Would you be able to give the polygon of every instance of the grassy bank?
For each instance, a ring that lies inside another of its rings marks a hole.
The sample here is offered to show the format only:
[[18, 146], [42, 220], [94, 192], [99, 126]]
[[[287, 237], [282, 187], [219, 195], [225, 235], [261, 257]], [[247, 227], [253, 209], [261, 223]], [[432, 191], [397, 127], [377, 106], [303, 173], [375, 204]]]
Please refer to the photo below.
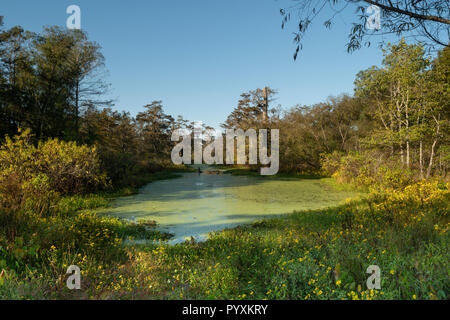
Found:
[[[201, 243], [186, 243], [170, 246], [163, 244], [126, 247], [121, 242], [128, 236], [140, 236], [134, 227], [129, 231], [115, 219], [79, 214], [67, 221], [67, 230], [50, 230], [46, 247], [34, 248], [29, 240], [20, 248], [20, 239], [16, 241], [16, 261], [20, 261], [21, 250], [27, 250], [27, 259], [34, 253], [37, 258], [20, 262], [18, 268], [8, 262], [0, 286], [0, 294], [2, 298], [137, 299], [219, 299], [448, 299], [450, 286], [448, 265], [449, 257], [449, 186], [433, 182], [422, 182], [400, 190], [390, 190], [386, 193], [373, 193], [365, 199], [349, 202], [338, 208], [294, 213], [281, 218], [267, 220], [216, 233], [208, 241]], [[65, 286], [66, 270], [69, 264], [77, 264], [82, 269], [82, 290], [70, 291]], [[381, 270], [381, 290], [366, 290], [367, 270], [368, 265], [378, 265]], [[62, 234], [76, 229], [76, 241], [70, 246], [68, 239], [54, 239], [55, 234]]]
[[31, 298], [35, 299], [59, 297], [59, 287], [65, 286], [64, 277], [64, 269], [73, 264], [82, 266], [87, 260], [94, 265], [108, 265], [127, 261], [127, 250], [122, 246], [123, 241], [128, 239], [167, 240], [171, 235], [155, 230], [152, 222], [140, 223], [132, 223], [128, 221], [115, 218], [98, 216], [93, 209], [107, 207], [114, 198], [131, 195], [137, 193], [139, 187], [157, 180], [179, 178], [181, 173], [191, 169], [173, 168], [164, 171], [142, 175], [133, 179], [136, 183], [131, 187], [111, 189], [87, 195], [66, 196], [59, 198], [53, 206], [52, 211], [58, 213], [50, 215], [40, 215], [24, 212], [11, 213], [6, 211], [0, 212], [0, 271], [0, 299], [14, 299]]
[[225, 174], [229, 174], [239, 176], [249, 176], [260, 177], [266, 179], [288, 178], [297, 179], [320, 179], [326, 177], [319, 174], [292, 172], [279, 172], [275, 175], [261, 176], [259, 168], [255, 167], [251, 167], [247, 165], [234, 165], [230, 167], [230, 165], [214, 165], [214, 168], [221, 170]]
[[148, 173], [143, 175], [137, 176], [133, 178], [134, 182], [132, 186], [122, 187], [116, 188], [87, 195], [76, 195], [63, 197], [59, 202], [59, 212], [68, 213], [83, 210], [100, 208], [108, 206], [111, 200], [115, 198], [133, 195], [138, 193], [140, 187], [155, 181], [173, 179], [181, 177], [181, 173], [193, 171], [188, 168], [184, 169], [180, 168], [175, 169], [167, 169], [163, 171], [154, 173]]

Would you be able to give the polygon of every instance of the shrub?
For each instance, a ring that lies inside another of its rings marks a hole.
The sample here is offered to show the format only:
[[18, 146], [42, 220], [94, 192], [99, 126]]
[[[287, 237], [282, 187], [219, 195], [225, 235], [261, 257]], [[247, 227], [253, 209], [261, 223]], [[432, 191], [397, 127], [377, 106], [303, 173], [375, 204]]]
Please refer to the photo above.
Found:
[[51, 139], [45, 142], [41, 142], [36, 146], [31, 143], [32, 136], [29, 130], [19, 131], [19, 135], [12, 138], [7, 136], [5, 142], [0, 148], [0, 206], [6, 210], [15, 211], [23, 209], [34, 213], [41, 214], [49, 210], [59, 194], [67, 194], [71, 193], [82, 194], [107, 186], [107, 176], [101, 172], [98, 157], [95, 148], [77, 145], [73, 142], [65, 142], [55, 139]]
[[336, 152], [322, 156], [322, 168], [325, 174], [332, 176], [340, 183], [351, 183], [358, 186], [367, 187], [376, 187], [380, 189], [387, 188], [402, 188], [414, 181], [415, 176], [413, 171], [403, 167], [395, 162], [389, 162], [382, 156], [372, 151], [356, 152], [345, 155]]
[[99, 188], [105, 187], [107, 183], [106, 175], [101, 172], [99, 159], [95, 147], [79, 146], [74, 142], [66, 142], [55, 139], [51, 139], [46, 142], [40, 143], [38, 147], [38, 151], [40, 156], [40, 168], [44, 173], [48, 175], [51, 186], [53, 189], [63, 194], [83, 194], [97, 190]]

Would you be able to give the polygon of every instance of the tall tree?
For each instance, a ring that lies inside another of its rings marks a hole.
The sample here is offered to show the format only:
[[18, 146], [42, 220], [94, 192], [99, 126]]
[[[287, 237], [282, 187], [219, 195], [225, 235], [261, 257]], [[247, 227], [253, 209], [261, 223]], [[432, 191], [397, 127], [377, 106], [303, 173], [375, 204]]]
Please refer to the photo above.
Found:
[[448, 57], [448, 48], [444, 49], [433, 63], [430, 70], [430, 59], [425, 56], [422, 46], [418, 45], [409, 45], [403, 40], [398, 44], [388, 45], [384, 52], [383, 68], [379, 69], [374, 67], [359, 73], [356, 83], [356, 93], [367, 105], [374, 118], [380, 124], [363, 141], [366, 146], [380, 150], [387, 147], [390, 151], [390, 155], [398, 154], [399, 163], [408, 168], [418, 168], [421, 176], [425, 178], [429, 177], [435, 165], [434, 160], [438, 152], [441, 164], [445, 148], [439, 149], [446, 145], [449, 116], [448, 112], [449, 104], [448, 84], [449, 80]]
[[130, 174], [134, 173], [139, 165], [139, 138], [135, 122], [129, 113], [114, 111], [110, 108], [105, 108], [101, 110], [91, 106], [86, 111], [80, 124], [81, 142], [97, 146], [103, 167], [106, 171], [108, 175], [115, 184], [120, 184], [124, 182]]
[[423, 118], [429, 133], [431, 145], [428, 164], [426, 172], [426, 178], [430, 177], [432, 169], [435, 164], [435, 158], [437, 154], [439, 157], [438, 167], [441, 174], [445, 174], [450, 162], [450, 70], [450, 47], [446, 47], [440, 52], [432, 64], [432, 68], [427, 75], [425, 84], [424, 103], [425, 106]]
[[272, 115], [276, 113], [276, 108], [268, 109], [275, 96], [278, 93], [273, 89], [267, 87], [263, 89], [258, 88], [241, 94], [237, 106], [227, 118], [225, 122], [222, 126], [224, 128], [240, 128], [244, 130], [251, 128], [259, 128], [265, 122], [269, 121]]
[[76, 138], [79, 139], [79, 121], [80, 115], [83, 109], [90, 105], [103, 106], [111, 104], [112, 100], [107, 100], [101, 99], [108, 89], [108, 85], [104, 80], [105, 75], [104, 64], [104, 58], [100, 51], [100, 46], [94, 42], [88, 41], [86, 34], [80, 30], [70, 30], [67, 35], [73, 38], [73, 47], [67, 60], [68, 68], [72, 71], [73, 83], [71, 93], [71, 101], [74, 110], [75, 124], [75, 130]]
[[47, 137], [59, 137], [67, 139], [73, 139], [78, 137], [80, 108], [89, 105], [100, 105], [102, 101], [98, 97], [105, 93], [106, 86], [102, 77], [103, 57], [99, 51], [99, 46], [87, 40], [86, 36], [82, 31], [64, 30], [57, 27], [45, 28], [43, 34], [36, 34], [24, 31], [21, 27], [15, 27], [0, 33], [0, 72], [2, 80], [0, 84], [0, 99], [1, 115], [3, 120], [1, 129], [3, 133], [15, 133], [18, 127], [29, 127], [39, 139]]
[[170, 144], [167, 142], [170, 142], [171, 131], [174, 121], [173, 117], [164, 113], [162, 101], [154, 101], [150, 104], [144, 106], [145, 111], [139, 113], [136, 117], [136, 121], [141, 135], [142, 147], [141, 151], [144, 156], [150, 159], [159, 159], [163, 158], [170, 153]]
[[33, 85], [34, 73], [32, 65], [32, 56], [29, 49], [31, 45], [34, 34], [27, 32], [19, 27], [14, 27], [9, 30], [0, 32], [0, 115], [1, 119], [0, 130], [1, 138], [6, 134], [15, 134], [19, 126], [29, 126], [31, 121], [30, 114], [32, 113], [33, 103], [30, 91]]

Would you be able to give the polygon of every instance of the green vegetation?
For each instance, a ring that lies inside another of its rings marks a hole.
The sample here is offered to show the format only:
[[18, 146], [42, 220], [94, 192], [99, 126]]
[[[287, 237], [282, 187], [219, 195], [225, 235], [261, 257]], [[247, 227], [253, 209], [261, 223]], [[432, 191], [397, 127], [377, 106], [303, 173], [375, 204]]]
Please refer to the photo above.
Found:
[[[242, 94], [236, 107], [225, 121], [223, 128], [280, 129], [280, 174], [260, 179], [334, 177], [329, 186], [366, 190], [366, 197], [350, 200], [341, 207], [300, 212], [216, 233], [203, 243], [188, 242], [172, 246], [163, 243], [171, 236], [155, 230], [152, 222], [138, 223], [97, 215], [94, 210], [108, 205], [111, 198], [134, 194], [139, 187], [154, 180], [176, 178], [180, 171], [190, 170], [170, 163], [171, 133], [179, 128], [192, 132], [193, 124], [180, 117], [176, 119], [164, 113], [162, 101], [153, 101], [134, 117], [126, 112], [113, 111], [111, 102], [101, 100], [107, 86], [100, 77], [104, 59], [97, 44], [88, 40], [85, 33], [52, 27], [37, 34], [15, 27], [0, 33], [0, 299], [142, 299], [199, 299], [449, 299], [449, 198], [450, 50], [448, 46], [433, 57], [427, 56], [422, 45], [402, 42], [385, 46], [383, 64], [357, 73], [354, 94], [330, 98], [325, 102], [310, 106], [297, 106], [289, 110], [268, 107], [277, 92], [269, 88], [252, 90]], [[66, 270], [69, 265], [78, 265], [82, 271], [82, 289], [73, 291], [66, 288]], [[377, 264], [382, 270], [381, 290], [366, 290], [367, 266]], [[224, 172], [238, 175], [257, 175], [258, 165], [227, 168]], [[280, 196], [310, 196], [299, 189], [284, 191]], [[142, 246], [128, 240], [145, 240]]]
[[[41, 215], [37, 214], [27, 206], [18, 211], [9, 212], [2, 211], [0, 222], [2, 226], [0, 234], [0, 267], [2, 271], [0, 278], [0, 298], [5, 299], [38, 298], [53, 298], [60, 297], [59, 288], [65, 287], [64, 274], [60, 271], [72, 264], [84, 264], [88, 259], [93, 266], [114, 264], [127, 261], [127, 248], [122, 245], [124, 240], [141, 239], [154, 241], [167, 240], [171, 235], [154, 230], [154, 224], [150, 222], [136, 223], [115, 218], [98, 216], [92, 209], [108, 206], [111, 199], [118, 196], [128, 195], [137, 191], [132, 188], [124, 188], [117, 190], [105, 191], [94, 194], [65, 196], [52, 198], [49, 206], [52, 210]], [[147, 183], [161, 179], [168, 179], [178, 177], [176, 173], [169, 171], [147, 176]], [[26, 202], [37, 200], [28, 198]], [[144, 182], [143, 176], [140, 181]]]
[[[373, 192], [368, 198], [348, 202], [339, 208], [294, 213], [286, 217], [267, 220], [217, 233], [204, 243], [188, 242], [173, 246], [160, 244], [126, 247], [119, 245], [124, 236], [140, 236], [138, 227], [130, 227], [112, 218], [98, 218], [88, 212], [63, 220], [52, 219], [49, 223], [41, 222], [50, 236], [45, 239], [49, 250], [40, 250], [32, 243], [43, 243], [44, 239], [25, 240], [17, 237], [8, 251], [18, 255], [9, 259], [19, 264], [13, 268], [7, 268], [0, 287], [0, 296], [10, 298], [102, 298], [139, 299], [143, 298], [196, 299], [436, 299], [447, 299], [450, 285], [447, 264], [449, 257], [449, 186], [433, 182], [422, 182], [398, 191], [392, 190], [389, 194]], [[70, 291], [64, 286], [64, 272], [69, 264], [78, 264], [83, 271], [83, 286], [81, 291]], [[382, 273], [381, 290], [366, 290], [366, 268], [373, 264], [380, 266]], [[63, 228], [63, 224], [69, 227], [64, 230], [65, 240], [54, 239], [56, 228]], [[72, 230], [76, 237], [68, 234]]]
[[[264, 91], [260, 89], [242, 94], [237, 106], [228, 117], [222, 127], [229, 129], [270, 128], [280, 130], [279, 156], [280, 160], [280, 171], [298, 174], [329, 175], [335, 172], [329, 161], [327, 169], [322, 166], [331, 155], [336, 163], [340, 157], [347, 159], [349, 174], [356, 176], [358, 170], [371, 169], [370, 175], [377, 176], [376, 171], [382, 166], [389, 170], [408, 171], [414, 181], [435, 176], [446, 177], [450, 165], [449, 159], [450, 61], [450, 49], [446, 46], [434, 59], [426, 55], [422, 46], [414, 44], [408, 44], [403, 40], [396, 44], [388, 44], [383, 50], [384, 59], [381, 67], [374, 66], [357, 74], [355, 81], [355, 96], [344, 95], [337, 97], [330, 97], [327, 101], [310, 106], [296, 106], [288, 110], [270, 109], [267, 116], [268, 103], [273, 100], [276, 92], [269, 88]], [[256, 172], [257, 166], [251, 166]]]
[[[144, 248], [136, 256], [142, 265], [141, 273], [155, 268], [161, 272], [149, 272], [148, 276], [154, 279], [152, 292], [160, 297], [207, 299], [350, 299], [446, 299], [449, 287], [447, 262], [448, 258], [448, 189], [440, 190], [433, 182], [413, 186], [389, 196], [374, 194], [366, 200], [350, 202], [339, 208], [295, 213], [287, 217], [262, 221], [254, 224], [220, 232], [204, 243], [193, 244], [189, 243], [172, 247]], [[371, 264], [378, 264], [382, 271], [382, 289], [368, 292], [365, 283], [367, 276], [364, 270]], [[420, 197], [431, 199], [424, 203], [419, 202]], [[393, 212], [386, 212], [388, 206]], [[146, 276], [140, 274], [142, 280]]]

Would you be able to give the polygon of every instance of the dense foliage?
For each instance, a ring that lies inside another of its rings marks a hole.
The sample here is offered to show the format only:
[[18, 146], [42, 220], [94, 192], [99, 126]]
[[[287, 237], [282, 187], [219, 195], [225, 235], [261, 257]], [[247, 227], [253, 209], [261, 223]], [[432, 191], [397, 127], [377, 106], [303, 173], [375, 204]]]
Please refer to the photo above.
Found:
[[[403, 40], [397, 44], [387, 45], [383, 51], [384, 58], [382, 67], [374, 66], [357, 74], [355, 82], [355, 96], [344, 95], [337, 97], [330, 97], [328, 101], [311, 106], [297, 106], [284, 112], [278, 108], [271, 109], [266, 120], [262, 115], [265, 106], [260, 97], [260, 89], [244, 94], [235, 109], [224, 124], [225, 128], [272, 128], [280, 130], [280, 167], [282, 171], [307, 172], [319, 173], [322, 168], [322, 161], [330, 156], [336, 158], [336, 154], [350, 155], [358, 160], [359, 171], [366, 165], [373, 166], [375, 162], [383, 163], [392, 170], [402, 169], [417, 180], [434, 176], [446, 177], [450, 163], [449, 143], [450, 139], [450, 50], [447, 46], [433, 59], [425, 55], [421, 45], [409, 45]], [[269, 88], [269, 102], [276, 92]], [[326, 173], [333, 174], [332, 168], [328, 164]], [[348, 158], [340, 163], [352, 165]], [[375, 175], [382, 174], [374, 169], [370, 172]], [[355, 167], [346, 170], [354, 171]]]
[[95, 147], [78, 146], [73, 142], [63, 142], [56, 139], [50, 139], [45, 142], [40, 142], [37, 147], [31, 143], [31, 136], [28, 129], [12, 139], [7, 136], [5, 142], [0, 148], [0, 205], [2, 209], [17, 212], [26, 211], [40, 216], [52, 210], [53, 201], [60, 194], [83, 194], [104, 188], [107, 184], [106, 175], [101, 172], [97, 153]]
[[113, 101], [104, 99], [109, 86], [104, 80], [104, 58], [97, 43], [88, 40], [87, 36], [82, 30], [65, 30], [57, 27], [45, 28], [42, 35], [26, 31], [19, 27], [14, 27], [9, 30], [0, 31], [0, 141], [4, 141], [4, 135], [15, 136], [20, 128], [30, 129], [33, 144], [52, 138], [57, 138], [63, 141], [74, 141], [81, 145], [96, 146], [102, 168], [115, 185], [139, 184], [133, 180], [133, 176], [156, 171], [169, 164], [171, 147], [170, 134], [172, 130], [190, 125], [187, 121], [180, 117], [176, 119], [164, 113], [162, 101], [155, 101], [145, 106], [145, 110], [132, 117], [128, 112], [112, 111]]
[[[361, 186], [370, 193], [360, 199], [350, 200], [340, 207], [314, 211], [298, 212], [283, 218], [268, 220], [217, 233], [204, 243], [188, 242], [174, 246], [153, 242], [140, 246], [127, 246], [125, 241], [135, 238], [142, 240], [165, 240], [171, 236], [154, 230], [152, 224], [132, 223], [96, 214], [93, 209], [106, 206], [112, 196], [130, 195], [139, 186], [157, 179], [177, 177], [170, 169], [171, 133], [177, 128], [192, 129], [193, 124], [180, 117], [176, 119], [164, 113], [161, 101], [153, 101], [134, 117], [126, 112], [113, 111], [111, 102], [102, 99], [107, 87], [102, 78], [103, 57], [97, 44], [89, 41], [83, 32], [46, 28], [42, 34], [35, 34], [17, 27], [0, 32], [0, 235], [0, 298], [111, 298], [362, 299], [448, 299], [449, 183], [450, 50], [447, 46], [434, 59], [427, 57], [421, 45], [409, 45], [405, 41], [385, 47], [383, 65], [362, 71], [356, 76], [354, 96], [343, 95], [312, 106], [297, 106], [287, 111], [269, 107], [276, 93], [272, 88], [256, 89], [242, 94], [235, 109], [225, 121], [224, 128], [259, 128], [280, 129], [280, 170], [292, 174], [309, 173], [334, 176], [337, 181]], [[376, 263], [383, 271], [382, 291], [365, 290], [365, 266]], [[69, 291], [65, 284], [67, 266], [74, 264], [82, 267], [83, 287], [78, 291]]]

